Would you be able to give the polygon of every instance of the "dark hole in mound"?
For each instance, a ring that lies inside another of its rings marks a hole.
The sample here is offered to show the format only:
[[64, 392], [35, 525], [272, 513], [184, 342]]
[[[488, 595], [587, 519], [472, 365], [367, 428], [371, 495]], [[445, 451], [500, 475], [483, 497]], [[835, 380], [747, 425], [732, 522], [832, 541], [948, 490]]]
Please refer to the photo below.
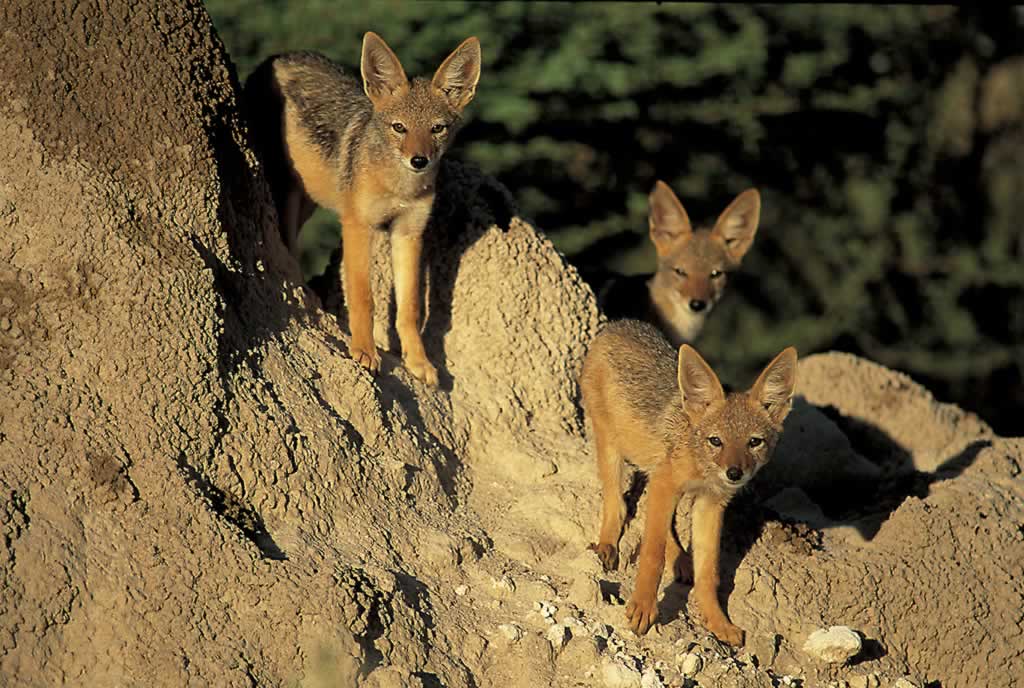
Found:
[[866, 539], [872, 539], [885, 521], [909, 496], [924, 499], [929, 495], [932, 483], [942, 480], [955, 478], [974, 462], [980, 451], [991, 444], [990, 440], [978, 439], [945, 461], [933, 473], [915, 469], [912, 454], [880, 428], [867, 421], [845, 415], [833, 406], [822, 406], [818, 409], [843, 432], [856, 452], [879, 467], [880, 472], [877, 478], [860, 480], [855, 483], [848, 480], [838, 481], [827, 487], [807, 490], [808, 497], [819, 506], [826, 517], [835, 522], [854, 525]]
[[823, 414], [835, 423], [838, 428], [844, 433], [855, 451], [868, 460], [876, 464], [885, 471], [913, 471], [913, 466], [911, 454], [882, 430], [866, 421], [843, 415], [833, 405], [817, 407]]
[[599, 580], [599, 585], [602, 601], [606, 603], [611, 603], [617, 600], [621, 599], [621, 583], [607, 580]]

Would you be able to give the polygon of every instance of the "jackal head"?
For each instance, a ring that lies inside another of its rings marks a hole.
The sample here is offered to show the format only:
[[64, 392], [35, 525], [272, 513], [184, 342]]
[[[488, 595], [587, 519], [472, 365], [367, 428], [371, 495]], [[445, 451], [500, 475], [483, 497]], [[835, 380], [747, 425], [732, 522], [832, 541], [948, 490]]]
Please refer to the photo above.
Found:
[[682, 320], [703, 320], [721, 298], [730, 272], [736, 269], [753, 242], [758, 226], [760, 211], [760, 195], [756, 189], [749, 189], [737, 196], [721, 214], [711, 229], [693, 229], [689, 218], [677, 196], [665, 183], [659, 180], [649, 196], [649, 233], [658, 257], [658, 268], [652, 284], [652, 294], [666, 316]]
[[691, 423], [685, 441], [708, 486], [728, 495], [743, 487], [770, 458], [781, 432], [784, 420], [790, 411], [795, 384], [797, 353], [793, 347], [786, 348], [763, 370], [751, 388], [744, 392], [733, 392], [727, 396], [713, 370], [691, 346], [684, 345], [679, 349], [678, 368], [678, 383], [682, 395], [683, 409]]
[[443, 62], [431, 80], [419, 77], [410, 81], [396, 55], [376, 33], [367, 32], [363, 40], [361, 70], [365, 92], [373, 104], [372, 126], [379, 130], [387, 144], [387, 148], [401, 165], [416, 174], [434, 170], [444, 151], [450, 146], [461, 123], [461, 113], [473, 98], [480, 74], [481, 60], [480, 44], [476, 37], [467, 38]]

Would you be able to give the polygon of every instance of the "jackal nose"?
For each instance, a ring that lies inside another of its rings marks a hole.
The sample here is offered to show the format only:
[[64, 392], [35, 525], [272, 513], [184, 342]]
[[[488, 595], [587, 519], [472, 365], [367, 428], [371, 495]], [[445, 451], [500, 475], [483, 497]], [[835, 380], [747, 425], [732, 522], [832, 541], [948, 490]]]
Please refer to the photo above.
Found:
[[411, 164], [415, 169], [420, 170], [424, 169], [429, 163], [429, 158], [422, 156], [415, 156], [411, 158]]
[[733, 482], [738, 482], [743, 476], [743, 471], [737, 467], [734, 466], [727, 468], [726, 475], [729, 480]]
[[695, 312], [699, 312], [703, 311], [706, 307], [706, 301], [694, 299], [689, 302], [689, 307]]

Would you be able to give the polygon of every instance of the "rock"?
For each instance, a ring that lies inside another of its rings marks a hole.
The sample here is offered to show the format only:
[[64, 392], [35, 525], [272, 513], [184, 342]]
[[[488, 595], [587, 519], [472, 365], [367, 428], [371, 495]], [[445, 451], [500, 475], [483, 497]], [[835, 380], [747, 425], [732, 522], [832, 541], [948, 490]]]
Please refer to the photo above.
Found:
[[600, 583], [593, 576], [585, 574], [577, 576], [570, 587], [568, 594], [569, 599], [577, 604], [589, 606], [598, 603], [601, 599]]
[[420, 688], [422, 684], [421, 680], [413, 675], [406, 669], [402, 667], [392, 666], [378, 668], [370, 674], [367, 684], [368, 688]]
[[857, 632], [846, 626], [832, 626], [827, 629], [820, 629], [810, 634], [803, 647], [804, 652], [822, 661], [829, 663], [843, 663], [860, 652], [862, 645], [861, 637]]
[[891, 684], [891, 688], [920, 688], [917, 682], [913, 681], [908, 677], [901, 677]]
[[463, 596], [467, 594], [468, 590], [468, 586], [464, 585], [459, 585], [454, 588], [455, 595]]
[[501, 624], [498, 628], [504, 637], [511, 643], [517, 642], [523, 638], [524, 632], [517, 624]]
[[601, 674], [605, 688], [642, 688], [642, 677], [639, 671], [632, 667], [625, 664], [617, 658], [606, 658], [602, 663]]
[[534, 609], [537, 610], [547, 623], [555, 623], [554, 616], [558, 609], [557, 607], [545, 601], [539, 601], [534, 604]]
[[692, 677], [699, 673], [703, 667], [703, 660], [699, 655], [692, 653], [686, 653], [680, 656], [679, 666], [682, 673], [688, 677]]
[[546, 636], [556, 652], [562, 649], [568, 643], [572, 636], [571, 632], [567, 626], [559, 624], [554, 624], [548, 630]]
[[498, 579], [492, 579], [492, 587], [500, 595], [510, 595], [515, 592], [516, 588], [514, 580], [509, 575], [505, 575]]
[[649, 669], [642, 674], [641, 681], [641, 688], [665, 688], [665, 685], [661, 678], [655, 670]]
[[849, 684], [850, 688], [878, 688], [880, 684], [877, 674], [873, 673], [850, 677], [847, 680]]

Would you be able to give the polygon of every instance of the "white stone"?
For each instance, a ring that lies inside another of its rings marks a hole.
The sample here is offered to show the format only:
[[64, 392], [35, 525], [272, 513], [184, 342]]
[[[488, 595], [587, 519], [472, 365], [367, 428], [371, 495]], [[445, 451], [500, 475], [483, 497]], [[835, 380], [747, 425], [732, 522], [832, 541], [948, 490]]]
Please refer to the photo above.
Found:
[[511, 577], [506, 575], [498, 579], [492, 579], [492, 587], [503, 593], [514, 593], [516, 588], [515, 584]]
[[832, 626], [827, 629], [820, 629], [810, 634], [803, 647], [804, 652], [822, 661], [830, 663], [843, 663], [860, 652], [862, 645], [862, 641], [860, 635], [852, 629], [846, 626]]
[[703, 667], [703, 660], [699, 655], [692, 653], [686, 653], [681, 656], [681, 660], [679, 663], [681, 672], [686, 676], [691, 678], [701, 671]]
[[522, 629], [516, 624], [502, 624], [498, 626], [499, 631], [511, 642], [514, 643], [522, 639], [524, 634]]
[[665, 688], [665, 684], [661, 679], [657, 672], [652, 669], [649, 669], [643, 673], [641, 679], [641, 688]]
[[556, 652], [562, 649], [568, 642], [571, 638], [571, 633], [568, 627], [556, 624], [551, 626], [548, 630], [546, 637], [552, 645]]
[[455, 595], [464, 596], [468, 591], [468, 585], [459, 585], [454, 588]]
[[641, 673], [634, 668], [612, 658], [605, 658], [602, 664], [602, 677], [605, 688], [642, 688], [641, 683]]
[[920, 688], [915, 682], [911, 680], [907, 677], [903, 677], [898, 679], [893, 683], [891, 688]]

